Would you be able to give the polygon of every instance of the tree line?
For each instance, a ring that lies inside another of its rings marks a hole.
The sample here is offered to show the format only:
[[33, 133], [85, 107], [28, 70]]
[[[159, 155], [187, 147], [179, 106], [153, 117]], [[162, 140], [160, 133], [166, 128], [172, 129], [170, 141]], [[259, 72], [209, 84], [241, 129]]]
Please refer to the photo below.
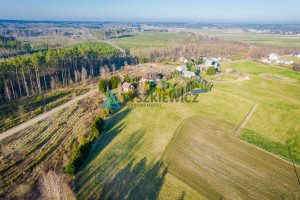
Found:
[[27, 53], [33, 50], [31, 46], [30, 43], [26, 42], [21, 42], [17, 40], [14, 36], [4, 36], [0, 35], [0, 57], [3, 57], [18, 53]]
[[114, 71], [122, 66], [129, 64], [135, 64], [138, 62], [136, 58], [128, 57], [122, 57], [120, 51], [106, 43], [96, 42], [85, 42], [65, 48], [50, 49], [47, 51], [35, 53], [32, 55], [24, 58], [18, 57], [11, 60], [0, 62], [0, 103], [4, 103], [18, 100], [24, 97], [28, 97], [32, 95], [39, 95], [43, 92], [57, 89], [59, 87], [63, 87], [75, 83], [86, 80], [91, 77], [102, 75], [104, 75], [110, 71]]

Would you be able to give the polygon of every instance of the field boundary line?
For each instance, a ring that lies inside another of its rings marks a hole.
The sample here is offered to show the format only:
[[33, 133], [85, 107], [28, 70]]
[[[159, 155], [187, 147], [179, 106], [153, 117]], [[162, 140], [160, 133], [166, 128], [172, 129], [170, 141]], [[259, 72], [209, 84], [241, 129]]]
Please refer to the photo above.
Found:
[[245, 118], [238, 127], [236, 131], [234, 132], [233, 137], [245, 143], [254, 147], [271, 155], [276, 157], [277, 158], [289, 163], [290, 164], [295, 165], [299, 168], [300, 166], [283, 157], [282, 157], [271, 152], [256, 145], [248, 142], [248, 141], [241, 139], [243, 138], [238, 137], [239, 134], [239, 132], [237, 136], [236, 133], [242, 129], [244, 127], [255, 111], [258, 105], [259, 104], [251, 100], [247, 99], [243, 97], [240, 97], [236, 95], [226, 92], [217, 89], [213, 89], [222, 93], [230, 95], [245, 100], [249, 102], [253, 102], [254, 104], [253, 106], [248, 113]]
[[243, 129], [247, 123], [248, 122], [255, 111], [258, 105], [259, 104], [255, 102], [255, 103], [247, 114], [243, 121], [242, 122], [238, 127], [234, 133], [233, 135], [234, 137], [238, 137], [241, 131], [241, 129]]
[[103, 42], [104, 42], [110, 45], [111, 46], [112, 46], [120, 51], [123, 55], [123, 57], [126, 57], [126, 50], [123, 48], [110, 41], [106, 40], [104, 41], [100, 41]]
[[245, 85], [240, 83], [235, 83], [238, 85], [246, 87], [252, 89], [259, 90], [263, 92], [267, 92], [268, 93], [282, 98], [293, 102], [293, 103], [300, 104], [300, 102], [292, 98], [284, 96], [280, 94], [270, 91], [259, 88], [254, 87]]

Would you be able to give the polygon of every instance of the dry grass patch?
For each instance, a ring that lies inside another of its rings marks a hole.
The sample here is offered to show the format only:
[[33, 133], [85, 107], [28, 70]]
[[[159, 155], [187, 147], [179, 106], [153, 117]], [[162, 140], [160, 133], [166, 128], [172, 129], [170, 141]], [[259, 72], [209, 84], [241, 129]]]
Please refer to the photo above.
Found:
[[168, 146], [164, 155], [164, 162], [171, 173], [181, 180], [189, 185], [209, 199], [277, 199], [281, 198], [286, 199], [295, 199], [299, 198], [299, 187], [293, 166], [289, 163], [256, 148], [232, 136], [236, 126], [223, 120], [209, 117], [197, 116], [186, 119], [178, 128], [174, 136]]

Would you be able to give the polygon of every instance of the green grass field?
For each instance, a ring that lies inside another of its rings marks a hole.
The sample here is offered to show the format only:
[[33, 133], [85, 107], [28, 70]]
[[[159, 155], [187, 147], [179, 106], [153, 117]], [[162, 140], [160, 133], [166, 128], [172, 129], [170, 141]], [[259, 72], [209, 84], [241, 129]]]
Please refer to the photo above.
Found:
[[[92, 154], [79, 173], [76, 179], [77, 191], [78, 199], [122, 199], [130, 197], [133, 199], [178, 199], [183, 195], [188, 199], [202, 199], [202, 197], [198, 192], [188, 185], [167, 172], [167, 168], [163, 167], [162, 162], [162, 156], [167, 146], [178, 126], [183, 120], [191, 116], [199, 115], [203, 115], [226, 120], [237, 128], [253, 104], [219, 92], [213, 92], [198, 96], [199, 103], [170, 103], [162, 104], [162, 107], [147, 107], [131, 108], [125, 107], [112, 116], [108, 123], [106, 131], [96, 144]], [[223, 102], [231, 102], [226, 104]]]
[[186, 119], [178, 128], [167, 148], [164, 157], [164, 161], [168, 167], [168, 171], [189, 185], [209, 199], [276, 199], [280, 197], [283, 199], [296, 199], [298, 193], [299, 187], [296, 175], [291, 164], [272, 156], [267, 153], [260, 150], [233, 137], [232, 134], [236, 127], [232, 124], [220, 119], [203, 116], [195, 116]]
[[281, 46], [294, 47], [300, 47], [300, 39], [299, 37], [275, 35], [263, 34], [251, 34], [231, 35], [227, 35], [227, 34], [223, 37], [233, 40], [240, 41], [249, 43], [253, 43], [264, 44]]
[[169, 45], [157, 45], [141, 44], [133, 44], [127, 43], [129, 44], [125, 43], [117, 43], [115, 44], [127, 50], [135, 49], [139, 49], [154, 48], [159, 48], [166, 47]]
[[124, 37], [110, 40], [113, 41], [115, 43], [147, 43], [158, 44], [162, 45], [165, 44], [169, 44], [173, 42], [179, 41], [184, 42], [189, 41], [192, 39], [186, 35], [182, 34], [164, 33], [155, 33], [157, 34], [149, 33], [146, 33], [142, 34], [135, 34], [131, 36], [133, 37]]
[[194, 29], [190, 31], [193, 32], [197, 35], [208, 35], [216, 37], [218, 37], [235, 41], [239, 41], [249, 43], [265, 44], [270, 45], [278, 46], [295, 47], [300, 47], [300, 37], [298, 36], [279, 35], [269, 34], [249, 33], [230, 33], [225, 30], [217, 29], [212, 29], [209, 28], [205, 29]]
[[254, 62], [247, 61], [245, 62], [228, 63], [224, 63], [220, 66], [223, 68], [228, 68], [235, 69], [235, 70], [251, 74], [252, 75], [257, 76], [264, 73], [274, 75], [278, 75], [296, 80], [296, 84], [300, 85], [300, 73], [282, 68], [265, 64], [258, 63]]
[[[279, 195], [288, 199], [296, 199], [300, 197], [295, 193], [297, 189], [295, 172], [292, 165], [249, 144], [233, 137], [233, 133], [243, 120], [255, 102], [259, 105], [239, 135], [240, 138], [287, 160], [291, 160], [286, 144], [288, 142], [294, 161], [300, 166], [300, 119], [300, 98], [299, 73], [275, 67], [249, 62], [221, 65], [225, 68], [231, 68], [251, 74], [250, 80], [219, 83], [215, 85], [212, 92], [200, 95], [197, 103], [162, 103], [161, 107], [131, 107], [127, 106], [115, 112], [107, 122], [107, 129], [95, 144], [93, 151], [76, 177], [76, 192], [78, 199], [207, 199], [239, 199], [239, 197], [249, 199], [276, 199]], [[275, 80], [267, 80], [257, 75], [264, 73], [284, 76], [296, 80], [295, 84], [288, 84]], [[191, 163], [191, 157], [195, 157], [195, 162]], [[181, 124], [187, 120], [187, 124]]]
[[300, 166], [300, 144], [299, 140], [300, 134], [300, 85], [299, 83], [300, 73], [260, 64], [248, 62], [242, 63], [233, 63], [224, 67], [233, 68], [239, 71], [243, 71], [252, 74], [257, 74], [261, 72], [271, 74], [284, 76], [298, 80], [294, 85], [284, 83], [279, 81], [262, 79], [258, 76], [252, 76], [251, 80], [240, 82], [216, 84], [215, 88], [249, 99], [258, 103], [258, 107], [254, 114], [239, 137], [266, 150], [290, 160], [289, 154], [287, 150], [286, 141], [289, 142], [295, 162]]

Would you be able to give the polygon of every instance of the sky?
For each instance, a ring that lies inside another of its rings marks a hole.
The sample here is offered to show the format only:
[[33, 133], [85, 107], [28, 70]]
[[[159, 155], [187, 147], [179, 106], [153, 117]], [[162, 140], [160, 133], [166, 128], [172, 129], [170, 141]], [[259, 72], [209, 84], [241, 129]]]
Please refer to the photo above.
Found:
[[300, 0], [215, 0], [123, 0], [87, 0], [83, 1], [77, 0], [0, 0], [0, 19], [23, 20], [47, 20], [70, 21], [135, 21], [144, 22], [148, 21], [155, 22], [159, 22], [163, 21], [209, 23], [213, 22], [226, 23], [230, 22], [234, 23], [238, 23], [242, 22], [247, 23], [300, 23]]

